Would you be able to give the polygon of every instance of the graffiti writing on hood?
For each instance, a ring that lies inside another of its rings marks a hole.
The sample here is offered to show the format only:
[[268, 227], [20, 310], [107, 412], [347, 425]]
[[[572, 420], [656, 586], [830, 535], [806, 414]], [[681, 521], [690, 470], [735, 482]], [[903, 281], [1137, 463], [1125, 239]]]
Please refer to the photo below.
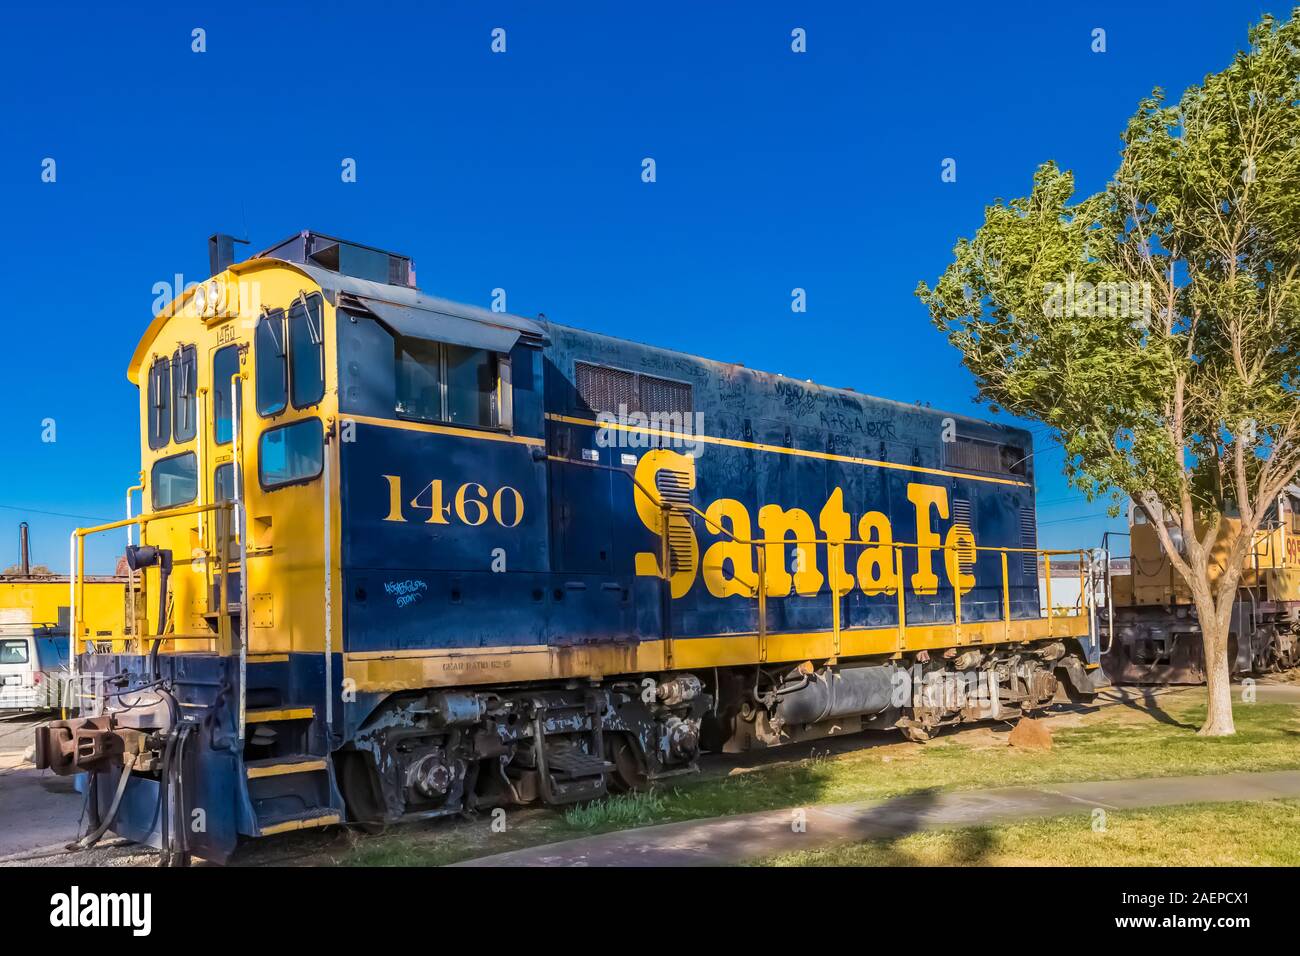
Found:
[[403, 608], [420, 601], [428, 587], [427, 583], [420, 579], [409, 579], [411, 580], [384, 582], [384, 588], [386, 593], [394, 596], [395, 603], [398, 608]]

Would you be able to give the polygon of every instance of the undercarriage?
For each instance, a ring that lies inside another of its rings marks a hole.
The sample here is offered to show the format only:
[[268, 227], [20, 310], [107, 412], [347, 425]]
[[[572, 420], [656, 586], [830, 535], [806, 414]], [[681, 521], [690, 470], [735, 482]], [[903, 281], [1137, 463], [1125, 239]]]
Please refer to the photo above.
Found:
[[[275, 701], [247, 709], [247, 739], [238, 737], [229, 661], [208, 659], [202, 672], [192, 659], [161, 683], [132, 681], [139, 690], [104, 695], [95, 715], [53, 722], [38, 737], [38, 764], [62, 774], [87, 773], [102, 826], [185, 859], [190, 850], [220, 860], [229, 855], [240, 835], [258, 836], [350, 820], [372, 831], [399, 820], [428, 818], [535, 803], [559, 806], [588, 801], [694, 771], [701, 751], [738, 752], [872, 729], [896, 729], [916, 741], [959, 723], [1030, 715], [1060, 696], [1087, 700], [1096, 692], [1079, 646], [1068, 640], [922, 651], [893, 659], [743, 666], [590, 680], [408, 691], [381, 698], [342, 744], [330, 745], [320, 708]], [[204, 829], [190, 827], [196, 808], [203, 808]], [[208, 703], [196, 702], [207, 687]]]
[[[1202, 684], [1206, 680], [1203, 638], [1194, 609], [1187, 605], [1153, 606], [1117, 608], [1114, 614], [1114, 633], [1108, 642], [1109, 649], [1101, 658], [1106, 675], [1114, 684]], [[1300, 602], [1257, 602], [1243, 601], [1238, 603], [1232, 618], [1228, 647], [1229, 669], [1234, 676], [1256, 676], [1288, 670], [1300, 666]]]
[[687, 673], [587, 684], [572, 682], [561, 686], [439, 690], [392, 696], [366, 720], [348, 747], [335, 754], [343, 794], [355, 819], [371, 827], [399, 819], [538, 802], [557, 806], [602, 797], [612, 789], [640, 788], [665, 777], [693, 770], [699, 750], [701, 722], [711, 701], [697, 676]]

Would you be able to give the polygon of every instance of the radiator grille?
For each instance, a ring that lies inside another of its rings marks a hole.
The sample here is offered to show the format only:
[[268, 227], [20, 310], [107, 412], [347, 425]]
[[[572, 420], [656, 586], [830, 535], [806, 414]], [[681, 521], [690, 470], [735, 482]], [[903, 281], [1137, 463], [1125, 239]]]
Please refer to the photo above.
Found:
[[945, 466], [962, 470], [1021, 475], [1025, 474], [1025, 453], [1021, 447], [956, 436], [953, 440], [943, 442], [943, 458]]
[[640, 375], [639, 380], [639, 388], [640, 410], [649, 413], [687, 413], [691, 411], [691, 385], [647, 375]]
[[575, 385], [582, 400], [593, 411], [619, 412], [620, 406], [630, 411], [638, 410], [635, 375], [631, 372], [578, 362], [575, 366]]
[[659, 413], [689, 413], [692, 409], [692, 389], [689, 384], [578, 361], [575, 365], [575, 387], [584, 404], [594, 412], [618, 413], [621, 409], [628, 412]]
[[954, 440], [944, 443], [944, 461], [947, 466], [968, 470], [997, 472], [1002, 470], [999, 445], [958, 437]]

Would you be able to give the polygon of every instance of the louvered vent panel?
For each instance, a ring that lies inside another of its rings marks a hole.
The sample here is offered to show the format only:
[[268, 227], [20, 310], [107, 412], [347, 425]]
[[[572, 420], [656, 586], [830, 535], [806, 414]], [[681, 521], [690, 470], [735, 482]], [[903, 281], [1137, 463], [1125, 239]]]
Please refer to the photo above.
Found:
[[[689, 513], [681, 511], [674, 511], [669, 515], [668, 538], [670, 558], [670, 573], [690, 566], [690, 542], [694, 539]], [[656, 487], [662, 499], [675, 507], [684, 508], [692, 503], [687, 475], [668, 470], [660, 470], [656, 476]]]
[[[1020, 547], [1027, 549], [1036, 549], [1037, 545], [1036, 524], [1035, 511], [1031, 508], [1020, 508]], [[1038, 562], [1037, 555], [1033, 553], [1022, 553], [1022, 577], [1025, 584], [1037, 584], [1038, 576]]]
[[581, 399], [592, 411], [618, 414], [621, 410], [626, 412], [663, 413], [688, 413], [692, 411], [692, 389], [689, 384], [578, 361], [575, 365], [575, 385]]
[[[970, 500], [954, 497], [952, 511], [954, 524], [962, 526], [973, 534], [972, 513]], [[957, 553], [960, 571], [967, 574], [973, 573], [976, 556], [976, 552], [969, 542], [964, 540], [962, 546], [958, 548]]]
[[1005, 471], [999, 446], [995, 444], [959, 437], [954, 440], [943, 443], [945, 465], [959, 469], [989, 472], [1000, 472]]
[[629, 412], [639, 410], [635, 373], [579, 362], [575, 366], [575, 385], [582, 400], [592, 411], [618, 413], [621, 408]]
[[691, 385], [647, 375], [640, 375], [639, 390], [641, 410], [647, 413], [689, 413], [691, 409]]

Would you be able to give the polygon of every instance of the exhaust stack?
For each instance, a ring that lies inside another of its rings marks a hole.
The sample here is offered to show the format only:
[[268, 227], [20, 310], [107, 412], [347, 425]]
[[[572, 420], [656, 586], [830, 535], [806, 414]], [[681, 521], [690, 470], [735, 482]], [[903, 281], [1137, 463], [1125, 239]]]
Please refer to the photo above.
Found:
[[210, 275], [214, 276], [224, 271], [236, 261], [234, 249], [235, 243], [248, 245], [248, 240], [238, 239], [230, 235], [217, 233], [209, 237], [208, 243], [209, 247]]

